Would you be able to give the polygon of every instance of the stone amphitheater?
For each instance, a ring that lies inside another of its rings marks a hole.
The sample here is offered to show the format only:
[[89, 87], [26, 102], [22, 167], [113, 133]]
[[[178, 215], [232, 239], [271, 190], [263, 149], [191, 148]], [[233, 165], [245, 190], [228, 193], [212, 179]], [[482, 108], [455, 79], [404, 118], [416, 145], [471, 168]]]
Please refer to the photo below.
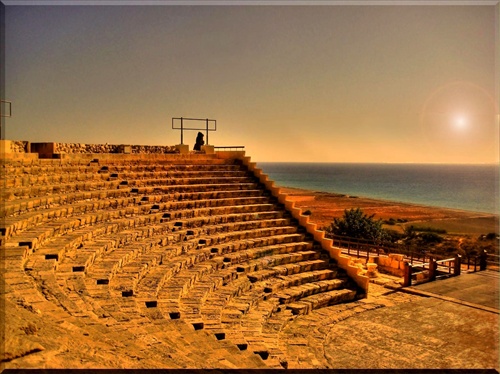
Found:
[[324, 347], [332, 326], [351, 317], [387, 306], [410, 301], [418, 296], [402, 295], [400, 300], [368, 297], [369, 278], [320, 231], [242, 151], [219, 151], [207, 145], [201, 152], [187, 152], [181, 147], [120, 146], [2, 141], [3, 154], [2, 221], [1, 231], [4, 321], [2, 363], [4, 368], [329, 368], [337, 365]]

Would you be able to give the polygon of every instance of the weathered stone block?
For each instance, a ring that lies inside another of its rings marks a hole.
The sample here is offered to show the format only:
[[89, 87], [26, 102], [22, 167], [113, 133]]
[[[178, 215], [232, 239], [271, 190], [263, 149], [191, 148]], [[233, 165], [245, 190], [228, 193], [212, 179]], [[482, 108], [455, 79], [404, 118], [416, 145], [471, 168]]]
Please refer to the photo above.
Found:
[[389, 258], [393, 259], [391, 260], [402, 261], [404, 257], [404, 255], [400, 254], [399, 254], [389, 254]]
[[178, 144], [180, 145], [176, 145], [175, 147], [179, 152], [181, 154], [185, 154], [189, 153], [189, 145], [183, 144]]
[[214, 146], [212, 145], [204, 145], [201, 147], [201, 151], [202, 151], [206, 154], [213, 154], [215, 153]]

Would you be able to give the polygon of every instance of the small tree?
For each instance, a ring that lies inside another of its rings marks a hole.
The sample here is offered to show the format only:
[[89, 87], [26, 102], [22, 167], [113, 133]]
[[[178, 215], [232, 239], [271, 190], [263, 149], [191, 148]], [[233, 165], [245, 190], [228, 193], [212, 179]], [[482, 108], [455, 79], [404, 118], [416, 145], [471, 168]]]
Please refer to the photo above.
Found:
[[371, 240], [376, 243], [380, 243], [385, 240], [389, 240], [389, 236], [382, 227], [382, 220], [374, 220], [374, 214], [369, 216], [363, 213], [363, 211], [359, 208], [354, 209], [345, 210], [342, 218], [335, 218], [330, 226], [325, 228], [327, 235], [336, 235]]

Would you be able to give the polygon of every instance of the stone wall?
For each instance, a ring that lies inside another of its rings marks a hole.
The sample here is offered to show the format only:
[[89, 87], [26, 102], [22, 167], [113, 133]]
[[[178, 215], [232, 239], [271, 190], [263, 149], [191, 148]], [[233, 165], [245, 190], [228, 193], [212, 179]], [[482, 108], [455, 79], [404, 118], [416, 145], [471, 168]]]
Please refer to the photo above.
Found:
[[175, 146], [160, 146], [138, 145], [94, 144], [72, 143], [54, 143], [55, 145], [54, 153], [126, 153], [142, 153], [146, 154], [161, 153], [178, 153], [178, 152]]
[[1, 140], [0, 143], [0, 149], [2, 153], [25, 153], [30, 152], [29, 146], [29, 142], [27, 141], [17, 141], [5, 140]]
[[96, 153], [125, 153], [148, 154], [170, 154], [179, 153], [178, 149], [174, 146], [161, 146], [139, 145], [107, 144], [62, 143], [49, 142], [41, 143], [31, 143], [27, 141], [1, 140], [1, 147], [2, 153], [40, 153], [49, 158], [53, 154], [73, 154]]
[[374, 263], [378, 264], [378, 270], [383, 273], [387, 273], [396, 276], [400, 277], [404, 276], [404, 255], [400, 254], [389, 254], [388, 256], [382, 255], [378, 256], [374, 258]]

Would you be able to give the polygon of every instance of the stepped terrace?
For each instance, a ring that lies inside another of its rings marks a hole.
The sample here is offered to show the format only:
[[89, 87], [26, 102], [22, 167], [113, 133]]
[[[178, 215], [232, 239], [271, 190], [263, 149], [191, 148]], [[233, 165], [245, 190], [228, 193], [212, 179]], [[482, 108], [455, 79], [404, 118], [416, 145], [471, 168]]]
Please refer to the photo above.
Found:
[[[133, 343], [135, 348], [127, 349], [128, 361], [94, 362], [87, 365], [70, 361], [68, 367], [159, 367], [205, 367], [287, 368], [291, 357], [282, 350], [290, 343], [281, 335], [291, 320], [319, 309], [341, 304], [354, 306], [368, 294], [368, 280], [316, 227], [242, 151], [217, 151], [207, 146], [200, 152], [188, 152], [171, 147], [117, 146], [2, 141], [4, 153], [3, 170], [1, 243], [4, 265], [6, 320], [14, 319], [8, 311], [16, 307], [70, 330], [85, 329], [85, 336], [92, 335], [98, 351], [111, 353]], [[35, 343], [32, 339], [7, 345], [4, 360], [30, 366], [37, 352], [50, 351], [60, 352], [58, 332], [52, 330], [52, 348]], [[136, 363], [130, 350], [148, 352], [142, 361]], [[44, 333], [31, 326], [34, 337]], [[51, 367], [48, 361], [42, 367]]]

